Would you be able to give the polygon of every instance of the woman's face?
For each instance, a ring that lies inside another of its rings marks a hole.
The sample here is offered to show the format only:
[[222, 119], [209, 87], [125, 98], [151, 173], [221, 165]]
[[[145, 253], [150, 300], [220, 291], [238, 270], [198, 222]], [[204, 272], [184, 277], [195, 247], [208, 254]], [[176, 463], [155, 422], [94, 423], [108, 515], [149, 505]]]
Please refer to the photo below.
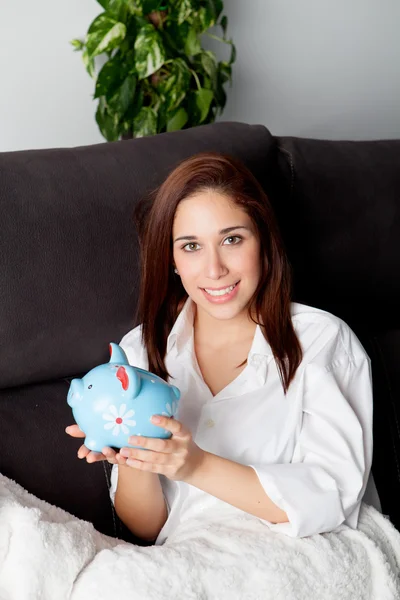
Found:
[[173, 226], [173, 258], [184, 288], [188, 294], [197, 305], [198, 309], [204, 309], [209, 315], [219, 319], [231, 319], [247, 310], [248, 304], [257, 287], [261, 275], [260, 254], [260, 245], [255, 228], [249, 216], [226, 196], [215, 191], [209, 190], [191, 196], [180, 202], [177, 209]]

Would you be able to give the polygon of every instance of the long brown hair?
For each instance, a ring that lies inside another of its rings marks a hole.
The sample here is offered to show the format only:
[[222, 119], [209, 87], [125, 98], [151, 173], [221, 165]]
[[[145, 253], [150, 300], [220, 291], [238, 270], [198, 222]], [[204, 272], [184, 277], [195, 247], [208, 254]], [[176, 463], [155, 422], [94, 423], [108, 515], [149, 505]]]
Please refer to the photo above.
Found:
[[264, 336], [271, 348], [276, 362], [285, 395], [302, 359], [302, 350], [292, 324], [290, 308], [292, 288], [292, 272], [273, 210], [266, 193], [251, 172], [239, 161], [229, 156], [210, 152], [204, 152], [191, 157], [180, 163], [154, 193], [148, 214], [143, 218], [143, 208], [136, 211], [142, 259], [141, 264], [141, 284], [137, 316], [137, 322], [142, 323], [142, 340], [147, 350], [150, 371], [165, 379], [169, 377], [165, 364], [167, 339], [187, 295], [179, 278], [173, 272], [172, 228], [178, 204], [184, 199], [202, 190], [214, 190], [228, 197], [248, 214], [256, 228], [259, 237], [261, 252], [261, 276], [258, 286], [249, 303], [249, 316], [255, 314]]

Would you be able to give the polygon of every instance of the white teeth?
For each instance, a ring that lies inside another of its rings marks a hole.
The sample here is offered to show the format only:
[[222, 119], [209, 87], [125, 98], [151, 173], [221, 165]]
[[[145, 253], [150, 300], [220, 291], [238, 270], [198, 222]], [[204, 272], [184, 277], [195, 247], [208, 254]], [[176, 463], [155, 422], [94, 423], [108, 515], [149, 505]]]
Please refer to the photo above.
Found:
[[205, 291], [209, 294], [213, 296], [221, 296], [231, 292], [237, 284], [235, 284], [231, 286], [224, 289], [218, 290], [210, 290], [206, 288], [205, 287]]

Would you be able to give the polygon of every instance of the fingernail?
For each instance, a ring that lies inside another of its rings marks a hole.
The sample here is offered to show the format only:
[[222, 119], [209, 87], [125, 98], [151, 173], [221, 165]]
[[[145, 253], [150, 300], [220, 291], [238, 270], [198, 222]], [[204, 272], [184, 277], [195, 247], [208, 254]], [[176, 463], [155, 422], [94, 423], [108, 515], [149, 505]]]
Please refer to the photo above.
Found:
[[152, 419], [151, 417], [152, 422], [156, 423], [160, 423], [161, 422], [161, 418], [158, 416], [152, 416]]
[[130, 451], [127, 449], [124, 448], [120, 450], [120, 455], [124, 457], [129, 457], [130, 455]]

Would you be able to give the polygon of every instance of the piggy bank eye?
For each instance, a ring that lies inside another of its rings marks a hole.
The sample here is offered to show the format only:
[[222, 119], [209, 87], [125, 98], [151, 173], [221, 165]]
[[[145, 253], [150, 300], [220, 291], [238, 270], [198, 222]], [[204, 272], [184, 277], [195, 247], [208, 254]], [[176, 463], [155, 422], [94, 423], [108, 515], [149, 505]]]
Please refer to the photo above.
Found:
[[88, 387], [88, 389], [91, 389], [93, 387], [91, 383]]

